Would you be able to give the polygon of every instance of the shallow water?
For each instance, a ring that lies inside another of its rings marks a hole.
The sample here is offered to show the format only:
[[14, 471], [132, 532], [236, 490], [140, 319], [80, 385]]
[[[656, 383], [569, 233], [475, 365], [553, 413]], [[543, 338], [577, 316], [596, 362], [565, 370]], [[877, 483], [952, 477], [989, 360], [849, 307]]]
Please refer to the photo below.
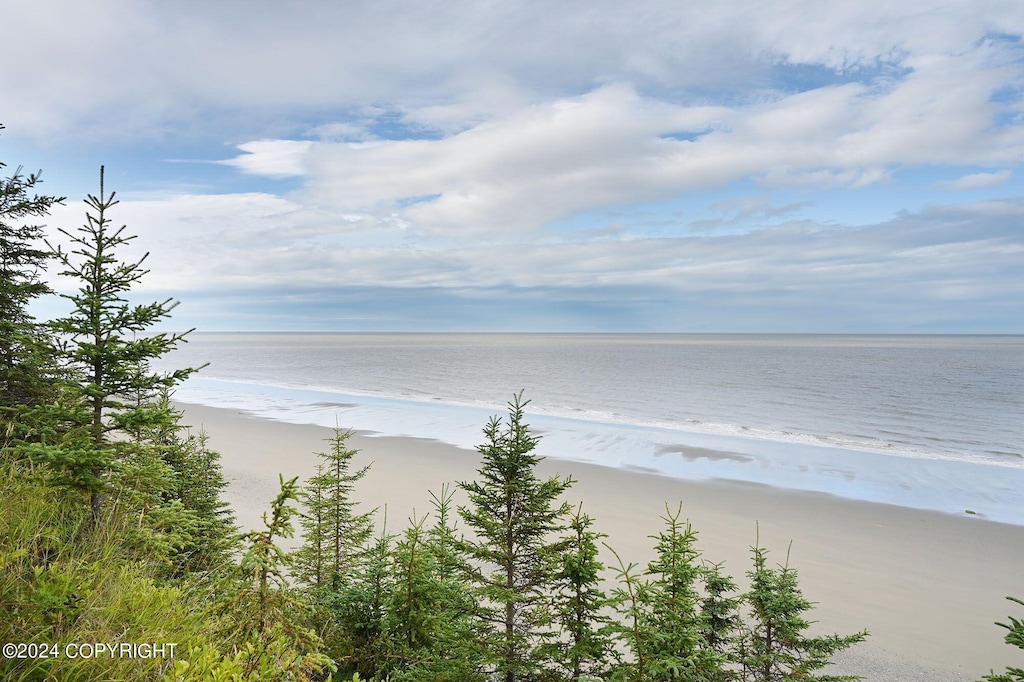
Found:
[[270, 418], [440, 439], [469, 448], [480, 442], [480, 430], [491, 414], [502, 413], [512, 393], [525, 388], [530, 425], [543, 434], [541, 455], [654, 471], [683, 478], [726, 478], [957, 513], [968, 509], [993, 520], [1024, 524], [1024, 337], [586, 334], [197, 334], [169, 359], [169, 366], [212, 364], [178, 390], [177, 400], [242, 409]]

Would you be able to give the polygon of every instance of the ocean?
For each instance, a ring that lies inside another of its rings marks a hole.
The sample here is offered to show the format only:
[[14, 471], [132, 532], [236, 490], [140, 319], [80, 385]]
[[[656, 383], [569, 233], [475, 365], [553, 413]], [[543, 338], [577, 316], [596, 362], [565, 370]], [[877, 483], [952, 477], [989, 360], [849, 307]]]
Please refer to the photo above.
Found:
[[1024, 525], [1024, 336], [895, 336], [833, 335], [348, 333], [197, 333], [155, 369], [211, 364], [177, 389], [177, 401], [243, 410], [259, 417], [363, 430], [385, 435], [432, 438], [470, 449], [482, 442], [481, 429], [492, 414], [503, 414], [513, 394], [524, 390], [529, 424], [540, 436], [539, 455], [689, 479], [727, 479], [960, 514], [970, 511], [989, 520]]

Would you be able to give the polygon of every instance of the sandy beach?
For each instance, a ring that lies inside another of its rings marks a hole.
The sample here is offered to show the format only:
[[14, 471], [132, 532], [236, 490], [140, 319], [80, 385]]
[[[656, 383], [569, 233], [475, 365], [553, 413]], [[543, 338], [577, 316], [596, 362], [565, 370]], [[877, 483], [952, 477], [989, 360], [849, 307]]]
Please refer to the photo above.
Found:
[[[773, 561], [784, 562], [791, 542], [790, 563], [798, 569], [804, 593], [820, 606], [811, 614], [821, 632], [848, 633], [866, 628], [872, 632], [868, 642], [843, 655], [835, 671], [863, 675], [866, 680], [974, 681], [991, 669], [1024, 664], [1024, 655], [1002, 643], [1003, 632], [993, 621], [1021, 615], [1004, 596], [1024, 597], [1024, 527], [995, 523], [971, 515], [957, 516], [729, 482], [690, 482], [555, 459], [558, 453], [546, 450], [542, 439], [537, 452], [547, 458], [540, 467], [542, 475], [570, 475], [577, 481], [565, 498], [582, 505], [624, 560], [644, 564], [653, 556], [650, 534], [658, 532], [667, 502], [673, 510], [679, 502], [699, 535], [698, 543], [708, 561], [720, 562], [743, 586], [749, 565], [749, 548], [758, 532]], [[277, 491], [279, 475], [309, 477], [331, 431], [322, 427], [254, 419], [236, 411], [181, 404], [185, 423], [207, 431], [211, 447], [220, 452], [229, 487], [225, 494], [243, 528], [256, 527]], [[364, 509], [386, 508], [389, 529], [401, 531], [410, 515], [430, 512], [429, 490], [439, 491], [443, 484], [474, 478], [479, 461], [478, 453], [435, 441], [355, 434], [349, 444], [360, 451], [357, 463], [374, 463], [355, 494]], [[610, 553], [603, 554], [604, 563], [615, 561]]]

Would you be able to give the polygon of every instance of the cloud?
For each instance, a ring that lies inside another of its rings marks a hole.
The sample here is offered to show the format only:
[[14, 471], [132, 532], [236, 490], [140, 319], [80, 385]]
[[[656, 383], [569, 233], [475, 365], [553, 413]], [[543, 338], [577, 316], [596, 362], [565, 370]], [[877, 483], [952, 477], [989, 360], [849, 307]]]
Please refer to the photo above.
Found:
[[[85, 8], [73, 0], [42, 0], [9, 8], [0, 29], [0, 59], [19, 66], [0, 73], [7, 125], [46, 138], [72, 139], [87, 131], [96, 139], [194, 134], [198, 129], [216, 125], [225, 135], [265, 137], [303, 129], [302, 117], [338, 114], [339, 123], [371, 104], [402, 113], [410, 120], [449, 134], [520, 108], [615, 83], [629, 83], [638, 91], [670, 101], [741, 102], [800, 87], [777, 73], [780, 66], [807, 65], [825, 69], [837, 82], [860, 82], [893, 69], [927, 70], [935, 59], [958, 58], [980, 75], [999, 63], [1011, 69], [1018, 46], [997, 36], [1019, 36], [1024, 28], [1024, 9], [1016, 2], [961, 0], [937, 8], [932, 0], [911, 0], [897, 4], [878, 1], [824, 6], [809, 0], [751, 3], [739, 0], [708, 3], [641, 0], [628, 4], [599, 0], [563, 10], [538, 0], [504, 5], [457, 1], [427, 7], [413, 2], [310, 2], [295, 6], [263, 1], [247, 3], [243, 12], [236, 3], [98, 1]], [[972, 59], [986, 54], [984, 65]]]
[[237, 145], [244, 154], [218, 163], [234, 167], [243, 173], [278, 178], [301, 176], [307, 173], [302, 160], [314, 143], [307, 141], [281, 140], [259, 140]]
[[[973, 320], [990, 331], [1021, 332], [1024, 294], [1024, 242], [1018, 227], [1024, 216], [1024, 202], [1006, 201], [933, 208], [876, 224], [853, 227], [789, 220], [742, 234], [633, 238], [516, 239], [505, 243], [453, 243], [406, 234], [393, 227], [366, 228], [355, 216], [348, 222], [275, 196], [246, 194], [122, 202], [112, 218], [140, 235], [132, 248], [153, 250], [141, 297], [170, 293], [210, 313], [205, 328], [219, 328], [214, 312], [275, 306], [289, 328], [345, 328], [346, 313], [389, 319], [388, 327], [411, 329], [430, 316], [432, 328], [486, 328], [497, 323], [485, 311], [515, 300], [516, 318], [503, 320], [501, 328], [531, 327], [558, 319], [556, 311], [578, 307], [565, 323], [577, 329], [620, 328], [673, 330], [908, 331], [931, 329], [955, 330]], [[54, 215], [54, 224], [64, 224], [73, 211], [67, 207]]]
[[[540, 0], [513, 3], [311, 2], [296, 6], [261, 0], [245, 3], [175, 2], [43, 0], [11, 6], [0, 23], [0, 59], [19, 66], [0, 72], [9, 142], [75, 150], [72, 166], [101, 147], [123, 157], [222, 158], [225, 143], [236, 151], [203, 180], [221, 193], [167, 195], [165, 177], [142, 180], [153, 201], [125, 200], [117, 211], [155, 255], [146, 291], [179, 291], [215, 306], [251, 294], [253, 310], [270, 290], [308, 301], [305, 320], [337, 291], [336, 312], [365, 292], [360, 315], [370, 320], [373, 300], [401, 315], [431, 302], [506, 301], [516, 310], [543, 309], [548, 321], [572, 307], [631, 316], [638, 326], [688, 327], [688, 309], [712, 327], [740, 314], [765, 322], [775, 309], [802, 324], [816, 317], [902, 328], [966, 321], [969, 305], [987, 320], [1021, 320], [1020, 203], [1014, 201], [905, 212], [893, 219], [854, 227], [839, 207], [801, 211], [812, 189], [860, 189], [855, 201], [872, 202], [872, 188], [930, 167], [968, 175], [944, 185], [947, 190], [992, 186], [1010, 178], [1024, 154], [1024, 4], [991, 0], [860, 2], [829, 5], [807, 0], [692, 2], [594, 0], [562, 11]], [[657, 202], [699, 205], [701, 223], [650, 208]], [[64, 225], [80, 222], [81, 207], [58, 214]], [[458, 308], [481, 320], [487, 305], [465, 304]], [[412, 307], [398, 305], [413, 290], [426, 292]], [[615, 212], [614, 226], [592, 218]]]
[[[378, 140], [359, 144], [318, 142], [303, 151], [307, 180], [300, 201], [334, 209], [397, 218], [415, 230], [453, 235], [499, 235], [533, 231], [586, 210], [668, 198], [720, 186], [749, 176], [768, 187], [865, 187], [889, 180], [892, 168], [944, 164], [1016, 163], [1024, 152], [1024, 131], [996, 125], [998, 106], [991, 101], [1001, 79], [984, 77], [940, 60], [898, 82], [875, 85], [843, 84], [774, 98], [767, 102], [727, 107], [669, 103], [643, 95], [625, 84], [607, 85], [585, 94], [526, 106], [453, 134], [434, 139]], [[408, 197], [434, 197], [429, 201], [408, 202]]]
[[769, 195], [758, 195], [724, 200], [713, 203], [708, 210], [723, 216], [719, 218], [692, 221], [688, 225], [689, 230], [694, 232], [709, 231], [717, 231], [725, 229], [748, 228], [752, 224], [770, 224], [781, 218], [813, 205], [813, 202], [806, 201], [796, 202], [780, 206], [774, 206]]
[[711, 107], [669, 107], [640, 97], [628, 87], [607, 86], [586, 95], [523, 108], [503, 119], [491, 121], [438, 140], [391, 140], [368, 144], [317, 144], [306, 157], [310, 174], [302, 199], [319, 205], [385, 214], [399, 210], [402, 199], [437, 195], [436, 199], [409, 205], [398, 214], [417, 229], [456, 234], [482, 234], [531, 230], [585, 208], [631, 201], [662, 194], [671, 182], [663, 169], [679, 142], [657, 139], [664, 128], [704, 130], [721, 110]]
[[1012, 173], [1009, 169], [1001, 171], [988, 173], [977, 173], [965, 175], [953, 181], [937, 183], [941, 188], [951, 190], [968, 190], [985, 188], [998, 186], [1004, 183], [1011, 177]]

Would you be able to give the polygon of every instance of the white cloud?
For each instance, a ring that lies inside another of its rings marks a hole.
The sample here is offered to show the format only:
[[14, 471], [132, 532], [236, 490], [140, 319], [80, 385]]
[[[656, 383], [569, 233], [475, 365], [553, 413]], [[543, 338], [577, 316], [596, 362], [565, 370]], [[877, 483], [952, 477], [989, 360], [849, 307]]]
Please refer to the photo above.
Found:
[[938, 183], [941, 188], [951, 190], [968, 190], [985, 188], [998, 186], [1004, 183], [1011, 177], [1012, 173], [1009, 169], [1001, 171], [988, 173], [984, 172], [965, 175], [953, 181]]
[[[992, 94], [1002, 81], [938, 63], [900, 82], [876, 87], [854, 84], [820, 88], [751, 105], [727, 107], [673, 104], [642, 96], [628, 85], [609, 85], [580, 96], [530, 105], [440, 139], [380, 140], [369, 144], [315, 143], [305, 154], [308, 182], [296, 200], [339, 210], [398, 217], [414, 229], [453, 235], [517, 234], [592, 208], [667, 198], [751, 177], [770, 186], [864, 187], [889, 179], [891, 168], [928, 164], [1016, 163], [1024, 152], [1023, 131], [997, 127]], [[680, 133], [691, 133], [696, 139], [672, 139]], [[405, 201], [412, 198], [432, 197], [431, 201]]]
[[[208, 143], [237, 145], [239, 155], [219, 163], [256, 178], [301, 178], [301, 188], [282, 197], [256, 193], [165, 197], [157, 201], [125, 201], [117, 210], [158, 256], [147, 288], [199, 292], [329, 287], [510, 287], [589, 291], [592, 286], [655, 289], [673, 294], [753, 296], [763, 290], [845, 293], [863, 285], [869, 297], [890, 286], [925, 297], [999, 295], [987, 282], [980, 262], [1020, 266], [1019, 240], [950, 237], [961, 219], [977, 233], [1003, 223], [1003, 215], [975, 205], [970, 211], [927, 214], [857, 231], [792, 219], [801, 203], [776, 207], [765, 195], [720, 206], [710, 234], [627, 239], [638, 203], [700, 196], [701, 191], [753, 182], [765, 187], [860, 188], [893, 181], [919, 167], [1006, 168], [968, 175], [944, 185], [949, 189], [991, 187], [1010, 178], [1023, 155], [1024, 2], [981, 0], [822, 3], [818, 0], [594, 2], [556, 5], [538, 0], [510, 3], [315, 2], [289, 5], [263, 0], [248, 3], [154, 2], [41, 0], [10, 7], [0, 25], [0, 60], [20, 66], [0, 71], [7, 133], [71, 148], [112, 144], [116, 154], [131, 155], [128, 140], [171, 146], [181, 140], [192, 158]], [[586, 225], [562, 242], [551, 224], [608, 206], [623, 210], [626, 228]], [[1019, 291], [1020, 277], [1007, 273], [1001, 283]], [[736, 235], [717, 229], [741, 224]], [[1001, 205], [1019, 218], [1019, 205]]]
[[218, 163], [235, 167], [243, 173], [278, 178], [301, 176], [306, 173], [303, 160], [313, 143], [308, 141], [278, 140], [259, 140], [237, 145], [244, 154]]
[[[589, 290], [594, 287], [647, 287], [663, 291], [690, 292], [769, 291], [781, 286], [809, 297], [844, 295], [884, 296], [891, 287], [907, 288], [928, 299], [935, 283], [954, 279], [970, 282], [975, 291], [1024, 296], [1024, 247], [1017, 226], [1024, 217], [1024, 204], [1009, 201], [937, 208], [878, 224], [852, 228], [790, 220], [744, 234], [635, 239], [597, 238], [540, 241], [526, 237], [499, 243], [458, 243], [413, 237], [390, 225], [373, 226], [354, 216], [345, 221], [268, 194], [181, 196], [155, 201], [124, 201], [112, 210], [111, 219], [139, 235], [129, 255], [151, 250], [150, 275], [141, 291], [218, 292], [259, 289], [300, 290], [354, 287], [483, 289], [509, 287]], [[50, 224], [66, 226], [79, 222], [80, 206], [57, 208]], [[765, 211], [766, 207], [757, 199], [735, 205]]]
[[781, 0], [752, 4], [744, 0], [715, 2], [640, 0], [626, 4], [605, 0], [569, 5], [533, 1], [505, 4], [456, 1], [428, 6], [411, 2], [313, 2], [297, 5], [253, 1], [242, 9], [234, 3], [151, 3], [105, 0], [84, 5], [73, 0], [40, 0], [7, 8], [0, 29], [0, 59], [19, 66], [0, 73], [0, 89], [5, 95], [5, 122], [13, 129], [70, 139], [84, 131], [105, 137], [176, 134], [211, 124], [264, 137], [277, 127], [293, 131], [303, 115], [353, 111], [379, 103], [448, 134], [518, 108], [613, 83], [630, 83], [640, 91], [675, 98], [698, 91], [702, 97], [749, 98], [752, 89], [772, 92], [771, 69], [780, 64], [817, 66], [855, 77], [883, 67], [926, 69], [933, 59], [988, 54], [987, 69], [1018, 49], [1009, 41], [989, 40], [991, 34], [1020, 35], [1024, 28], [1024, 5], [1012, 0], [959, 0], [938, 5], [932, 1], [823, 3], [810, 0]]

